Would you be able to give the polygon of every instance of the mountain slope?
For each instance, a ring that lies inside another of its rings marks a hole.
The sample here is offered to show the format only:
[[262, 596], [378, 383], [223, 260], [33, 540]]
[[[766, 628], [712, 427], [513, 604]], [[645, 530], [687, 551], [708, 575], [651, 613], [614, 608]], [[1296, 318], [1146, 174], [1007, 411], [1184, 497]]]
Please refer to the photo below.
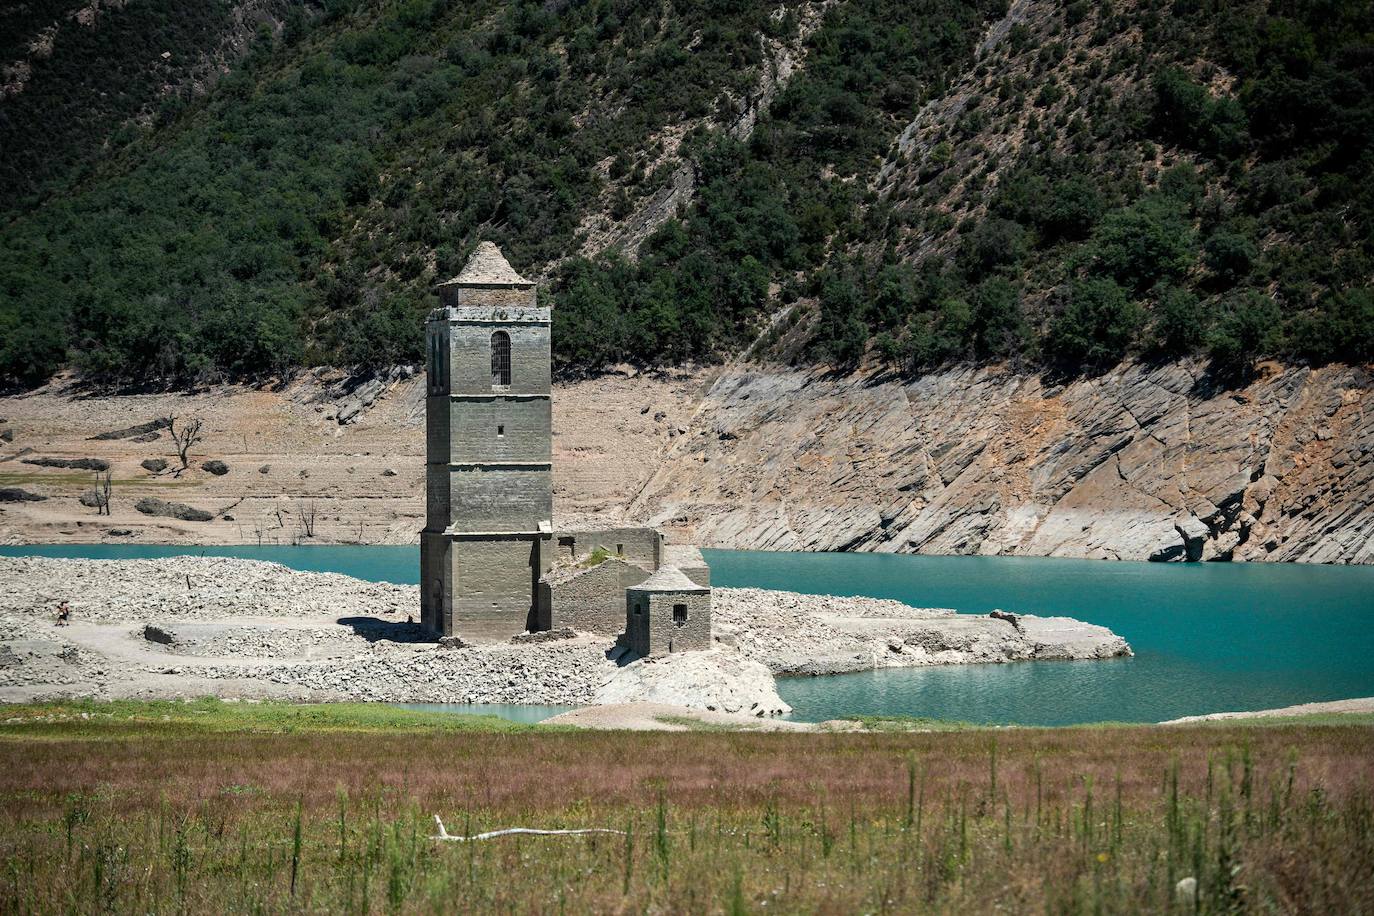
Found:
[[[66, 357], [93, 379], [121, 382], [277, 373], [310, 363], [383, 365], [416, 356], [414, 324], [429, 305], [431, 283], [453, 271], [479, 237], [494, 238], [518, 267], [537, 276], [583, 248], [599, 250], [590, 235], [637, 212], [688, 166], [698, 193], [690, 210], [665, 221], [638, 274], [617, 263], [573, 267], [558, 285], [563, 362], [589, 369], [626, 351], [647, 362], [728, 353], [768, 304], [770, 279], [820, 263], [830, 237], [862, 194], [849, 178], [875, 160], [906, 108], [967, 59], [985, 18], [981, 9], [950, 0], [795, 3], [772, 8], [734, 1], [649, 5], [613, 0], [577, 4], [338, 1], [322, 16], [258, 40], [255, 51], [172, 121], [137, 131], [70, 191], [10, 212], [0, 237], [0, 330], [5, 331], [0, 371], [14, 380], [39, 381]], [[573, 281], [589, 271], [627, 319], [605, 328], [603, 303]]]
[[902, 128], [872, 183], [877, 201], [870, 214], [871, 231], [821, 280], [813, 335], [833, 358], [854, 363], [870, 337], [885, 363], [918, 370], [953, 362], [1010, 359], [1074, 374], [1104, 370], [1130, 354], [1169, 359], [1206, 352], [1216, 372], [1244, 378], [1257, 356], [1316, 363], [1374, 359], [1374, 191], [1374, 66], [1370, 40], [1374, 11], [1365, 3], [1049, 2], [1018, 0], [981, 44], [978, 61]]
[[163, 0], [28, 0], [0, 6], [0, 150], [0, 200], [5, 210], [19, 211], [55, 194], [61, 195], [91, 174], [94, 162], [132, 142], [143, 128], [169, 123], [187, 101], [205, 92], [250, 49], [254, 36], [274, 37], [288, 28], [299, 29], [310, 15], [309, 7], [286, 0], [211, 0], [190, 5]]
[[[1133, 559], [1219, 559], [1345, 563], [1374, 563], [1374, 408], [1367, 370], [1264, 368], [1264, 377], [1241, 389], [1211, 390], [1195, 364], [1160, 367], [1128, 365], [1097, 379], [1059, 387], [1034, 376], [965, 368], [932, 373], [915, 382], [857, 374], [844, 378], [808, 370], [729, 368], [687, 373], [612, 375], [557, 385], [554, 397], [555, 523], [562, 527], [658, 523], [672, 540], [719, 547], [1031, 555]], [[48, 499], [0, 503], [0, 542], [414, 543], [424, 515], [423, 377], [391, 381], [368, 409], [340, 425], [338, 395], [309, 373], [280, 392], [231, 385], [196, 394], [162, 393], [79, 399], [60, 387], [0, 401], [13, 442], [0, 441], [0, 482]], [[167, 437], [92, 438], [168, 415], [203, 418], [207, 435], [184, 474], [150, 473], [140, 462], [152, 457], [176, 458]], [[24, 462], [48, 457], [108, 460], [115, 476], [111, 516], [98, 516], [78, 500], [93, 486], [90, 474]], [[142, 515], [134, 506], [145, 495], [182, 502], [214, 514], [209, 523]], [[207, 457], [226, 462], [222, 477], [200, 467]]]
[[[206, 4], [183, 22], [164, 1], [34, 2], [5, 10], [6, 95], [0, 109], [9, 194], [0, 199], [0, 384], [39, 385], [64, 363], [94, 384], [162, 388], [226, 380], [273, 381], [318, 364], [364, 371], [414, 361], [433, 282], [453, 273], [478, 239], [494, 238], [555, 305], [555, 358], [564, 378], [589, 387], [606, 366], [699, 367], [716, 376], [692, 423], [631, 422], [663, 467], [629, 471], [596, 453], [616, 500], [565, 491], [579, 513], [631, 511], [712, 544], [884, 550], [1367, 562], [1374, 461], [1365, 413], [1374, 337], [1374, 6], [1353, 0], [1077, 0], [708, 2], [331, 0], [315, 7], [265, 0]], [[408, 536], [412, 494], [378, 537]]]
[[[1241, 380], [1264, 355], [1313, 364], [1374, 359], [1374, 10], [1358, 0], [1127, 0], [1123, 2], [807, 0], [770, 7], [730, 0], [655, 4], [333, 0], [320, 9], [254, 3], [206, 5], [185, 25], [158, 0], [84, 8], [97, 27], [62, 26], [47, 53], [40, 38], [7, 46], [38, 68], [1, 109], [15, 189], [0, 240], [0, 375], [32, 384], [69, 357], [93, 380], [124, 382], [280, 374], [302, 364], [381, 366], [416, 357], [415, 321], [432, 302], [431, 284], [451, 272], [480, 236], [498, 240], [520, 270], [552, 280], [562, 367], [590, 371], [621, 360], [658, 364], [729, 356], [771, 325], [756, 354], [845, 367], [877, 361], [905, 372], [1004, 359], [1069, 375], [1102, 371], [1128, 356], [1170, 359], [1205, 353], [1214, 372]], [[151, 99], [184, 99], [174, 80], [198, 85], [195, 66], [227, 67], [258, 22], [253, 48], [201, 97], [148, 121]], [[110, 72], [137, 74], [111, 101], [100, 76], [110, 41], [135, 36]], [[53, 126], [37, 122], [37, 104], [62, 101]], [[175, 42], [170, 64], [149, 48]]]

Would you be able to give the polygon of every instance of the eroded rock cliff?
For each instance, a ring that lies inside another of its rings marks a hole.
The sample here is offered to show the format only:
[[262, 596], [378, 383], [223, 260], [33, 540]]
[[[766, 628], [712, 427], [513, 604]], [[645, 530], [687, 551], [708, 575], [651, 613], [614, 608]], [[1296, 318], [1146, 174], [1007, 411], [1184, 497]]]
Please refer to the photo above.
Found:
[[1104, 376], [1058, 385], [1042, 377], [989, 369], [957, 369], [909, 381], [863, 375], [840, 377], [815, 371], [742, 367], [725, 370], [705, 392], [687, 436], [679, 436], [626, 514], [645, 517], [698, 544], [735, 548], [833, 550], [1174, 560], [1218, 559], [1374, 563], [1374, 425], [1367, 368], [1270, 368], [1241, 389], [1220, 389], [1195, 366], [1183, 363], [1158, 366], [1128, 364]]
[[[1213, 389], [1197, 367], [1129, 365], [1097, 378], [1056, 385], [1040, 377], [990, 369], [955, 369], [912, 380], [750, 366], [668, 373], [610, 374], [559, 385], [554, 396], [555, 524], [565, 527], [658, 522], [676, 539], [723, 547], [1099, 557], [1374, 562], [1374, 423], [1370, 370], [1335, 366], [1316, 370], [1276, 367], [1242, 390]], [[290, 543], [301, 540], [300, 513], [317, 509], [313, 542], [414, 543], [423, 518], [423, 378], [397, 378], [343, 426], [327, 385], [306, 377], [282, 392], [230, 387], [197, 394], [81, 398], [62, 388], [0, 401], [13, 442], [0, 442], [0, 483], [47, 499], [0, 505], [0, 542]], [[103, 432], [166, 415], [204, 418], [207, 437], [190, 469], [174, 478], [141, 464], [152, 454], [175, 460], [168, 438], [91, 440]], [[99, 516], [79, 503], [91, 477], [23, 460], [90, 460], [93, 455], [114, 469], [112, 515]], [[215, 514], [212, 522], [184, 522], [135, 511], [139, 498], [166, 498], [171, 485], [180, 501]], [[223, 459], [231, 472], [218, 477], [199, 468], [202, 456]]]

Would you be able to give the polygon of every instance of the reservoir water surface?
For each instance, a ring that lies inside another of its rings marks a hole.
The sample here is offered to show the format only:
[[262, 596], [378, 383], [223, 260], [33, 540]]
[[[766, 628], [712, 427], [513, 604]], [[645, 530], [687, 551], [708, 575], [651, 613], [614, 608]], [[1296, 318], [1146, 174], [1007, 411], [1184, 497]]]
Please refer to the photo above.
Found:
[[[857, 714], [908, 715], [975, 722], [1055, 725], [1103, 721], [1155, 721], [1204, 712], [1263, 709], [1308, 702], [1374, 695], [1374, 568], [1267, 564], [1160, 564], [1035, 558], [783, 553], [707, 550], [715, 584], [897, 599], [918, 607], [942, 607], [982, 615], [995, 608], [1027, 613], [1070, 616], [1109, 627], [1129, 640], [1137, 656], [1127, 659], [883, 670], [831, 677], [782, 679], [778, 688], [800, 719], [814, 721]], [[231, 556], [275, 561], [297, 569], [339, 572], [370, 580], [414, 584], [419, 573], [417, 547], [206, 547], [125, 545], [0, 546], [0, 554], [123, 559], [189, 555]]]

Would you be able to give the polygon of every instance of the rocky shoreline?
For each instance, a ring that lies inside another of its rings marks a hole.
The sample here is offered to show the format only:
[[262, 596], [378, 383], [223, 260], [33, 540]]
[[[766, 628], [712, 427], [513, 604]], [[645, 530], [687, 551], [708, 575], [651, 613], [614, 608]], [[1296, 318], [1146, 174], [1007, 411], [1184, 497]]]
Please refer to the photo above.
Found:
[[758, 589], [717, 589], [714, 609], [717, 640], [737, 646], [744, 655], [767, 666], [775, 675], [824, 675], [892, 667], [1001, 663], [1014, 661], [1099, 659], [1132, 655], [1127, 642], [1108, 629], [1065, 617], [1042, 617], [997, 611], [987, 616], [960, 614], [948, 609], [914, 608], [894, 600], [805, 594]]
[[1214, 560], [1369, 564], [1374, 558], [1374, 412], [1368, 408], [1372, 377], [1365, 367], [1286, 368], [1266, 363], [1243, 389], [1219, 386], [1195, 363], [1124, 363], [1108, 372], [1067, 382], [998, 366], [950, 368], [913, 379], [743, 364], [723, 369], [704, 393], [685, 435], [678, 435], [628, 510], [680, 539], [710, 548], [1061, 557], [1184, 562]]
[[[418, 605], [417, 587], [368, 582], [337, 574], [303, 572], [261, 561], [200, 557], [121, 561], [0, 557], [0, 702], [71, 698], [176, 698], [200, 696], [394, 702], [567, 705], [650, 702], [765, 717], [789, 711], [777, 694], [772, 675], [825, 674], [893, 666], [987, 663], [1052, 658], [1102, 658], [1131, 653], [1125, 641], [1106, 629], [1063, 618], [958, 615], [946, 610], [911, 608], [898, 602], [748, 589], [716, 589], [716, 650], [657, 659], [627, 659], [607, 637], [581, 633], [570, 638], [450, 649], [437, 646], [409, 619]], [[72, 606], [71, 626], [54, 626], [54, 608], [64, 599]]]

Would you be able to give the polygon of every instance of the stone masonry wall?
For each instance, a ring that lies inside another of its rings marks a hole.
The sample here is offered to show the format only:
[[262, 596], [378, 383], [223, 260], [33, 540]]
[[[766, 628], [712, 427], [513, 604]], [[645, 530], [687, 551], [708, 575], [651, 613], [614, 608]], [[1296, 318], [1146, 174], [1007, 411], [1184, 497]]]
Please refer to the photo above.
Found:
[[536, 532], [540, 523], [552, 519], [551, 474], [549, 470], [517, 468], [484, 468], [468, 466], [456, 468], [451, 472], [452, 497], [455, 507], [454, 525], [458, 530], [466, 532]]
[[421, 623], [433, 632], [444, 633], [446, 627], [451, 625], [452, 608], [445, 598], [449, 593], [448, 585], [452, 572], [448, 538], [440, 534], [424, 533], [421, 537], [421, 578], [420, 587], [421, 609]]
[[533, 286], [515, 287], [480, 287], [456, 285], [440, 288], [441, 304], [461, 309], [473, 307], [492, 308], [522, 311], [537, 308], [537, 292]]
[[[627, 639], [630, 650], [640, 656], [659, 655], [687, 651], [711, 649], [711, 592], [645, 592], [631, 589], [626, 596], [628, 626]], [[681, 626], [674, 621], [674, 608], [679, 604], [687, 607], [687, 620]]]
[[552, 629], [569, 627], [577, 631], [617, 635], [626, 629], [626, 610], [625, 589], [643, 582], [650, 575], [646, 570], [615, 559], [609, 559], [595, 567], [550, 582], [550, 597], [552, 608]]
[[555, 546], [559, 562], [582, 561], [600, 547], [610, 554], [619, 556], [630, 564], [651, 571], [657, 570], [662, 562], [662, 536], [656, 529], [623, 527], [590, 530], [558, 531]]
[[710, 568], [698, 547], [691, 545], [677, 545], [664, 545], [662, 563], [676, 567], [682, 571], [690, 581], [703, 588], [709, 588], [711, 584]]
[[478, 641], [503, 640], [525, 631], [531, 624], [530, 615], [534, 602], [534, 578], [532, 564], [535, 560], [536, 541], [529, 539], [459, 540], [453, 544], [454, 588], [453, 630], [463, 638]]
[[493, 397], [487, 398], [466, 397], [452, 402], [450, 409], [452, 420], [452, 461], [456, 463], [479, 462], [548, 461], [551, 436], [551, 412], [549, 398]]
[[491, 360], [491, 337], [496, 330], [505, 331], [511, 337], [511, 381], [509, 392], [516, 394], [546, 394], [551, 390], [550, 361], [550, 329], [548, 323], [503, 323], [496, 320], [470, 323], [454, 323], [451, 330], [451, 390], [456, 393], [478, 394], [492, 391]]

